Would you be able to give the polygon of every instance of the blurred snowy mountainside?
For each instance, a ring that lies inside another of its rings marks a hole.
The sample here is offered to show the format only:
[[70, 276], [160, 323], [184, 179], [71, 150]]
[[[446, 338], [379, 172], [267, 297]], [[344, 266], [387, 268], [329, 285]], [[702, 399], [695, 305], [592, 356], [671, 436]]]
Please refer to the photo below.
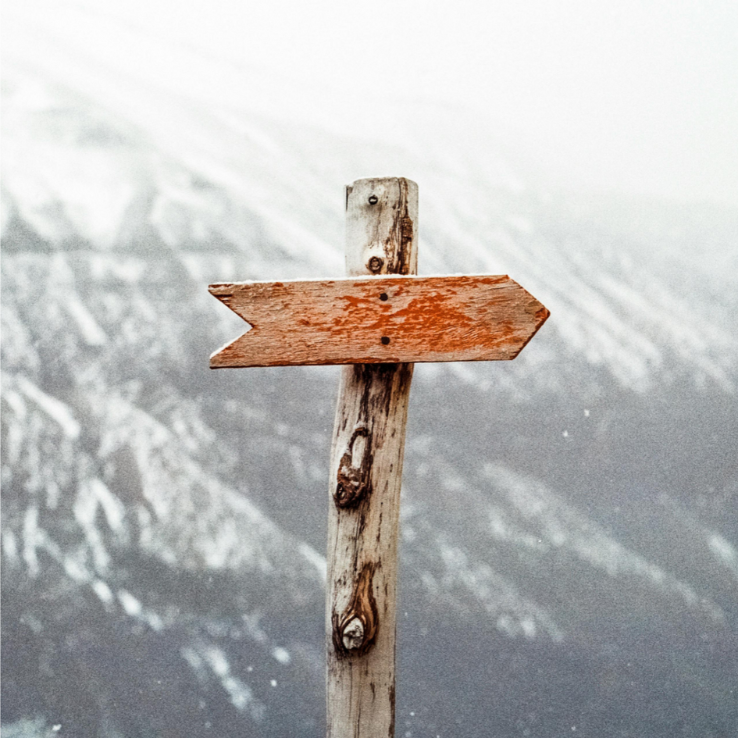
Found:
[[[706, 214], [637, 212], [643, 222], [629, 222], [634, 212], [618, 213], [616, 203], [542, 193], [530, 185], [536, 169], [506, 150], [477, 116], [469, 116], [460, 139], [457, 111], [417, 103], [382, 111], [392, 123], [393, 143], [382, 141], [383, 125], [371, 136], [371, 121], [356, 129], [324, 91], [291, 89], [285, 100], [274, 96], [277, 86], [260, 70], [242, 70], [170, 43], [171, 66], [194, 72], [187, 85], [182, 74], [145, 76], [146, 66], [97, 47], [106, 64], [91, 65], [73, 44], [74, 38], [53, 39], [42, 58], [31, 58], [21, 33], [6, 53], [14, 62], [5, 75], [4, 224], [16, 217], [52, 245], [82, 240], [101, 250], [143, 248], [149, 233], [174, 250], [195, 280], [330, 276], [342, 274], [341, 186], [361, 175], [378, 175], [385, 169], [417, 180], [421, 189], [421, 273], [509, 273], [551, 308], [554, 318], [540, 339], [563, 344], [568, 357], [606, 368], [625, 386], [642, 391], [680, 366], [698, 382], [712, 381], [732, 391], [738, 348], [730, 317], [735, 301], [736, 254], [724, 243], [735, 227], [735, 215], [717, 208], [707, 233], [698, 228]], [[130, 44], [143, 51], [154, 40], [100, 17], [91, 29], [97, 34], [131, 33]], [[611, 231], [581, 239], [581, 231], [603, 206]], [[36, 34], [52, 33], [41, 19], [34, 19]], [[401, 121], [424, 121], [417, 130]], [[539, 355], [551, 356], [547, 346], [539, 346]]]
[[[209, 372], [207, 356], [243, 326], [206, 292], [212, 281], [335, 276], [343, 274], [343, 185], [363, 175], [404, 175], [420, 184], [420, 273], [509, 273], [552, 310], [551, 320], [516, 362], [416, 367], [403, 494], [400, 706], [424, 704], [420, 731], [487, 735], [550, 734], [569, 731], [575, 707], [601, 736], [617, 736], [613, 724], [650, 725], [653, 736], [706, 735], [708, 725], [731, 726], [735, 710], [738, 555], [735, 392], [738, 379], [736, 213], [726, 209], [567, 193], [537, 182], [535, 169], [470, 116], [460, 137], [457, 111], [406, 101], [371, 121], [341, 117], [341, 103], [326, 91], [300, 89], [71, 5], [72, 21], [58, 34], [52, 17], [24, 13], [4, 53], [3, 158], [3, 721], [15, 725], [67, 724], [75, 735], [319, 735], [321, 718], [326, 484], [336, 370], [323, 368]], [[146, 60], [163, 46], [171, 62], [150, 75]]]

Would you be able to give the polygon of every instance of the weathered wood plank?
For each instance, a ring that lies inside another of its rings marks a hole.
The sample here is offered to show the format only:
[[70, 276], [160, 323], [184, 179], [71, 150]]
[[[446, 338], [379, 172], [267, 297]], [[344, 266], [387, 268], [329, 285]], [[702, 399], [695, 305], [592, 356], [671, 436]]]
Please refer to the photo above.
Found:
[[210, 285], [210, 292], [251, 325], [251, 330], [211, 356], [212, 368], [309, 364], [340, 364], [501, 360], [514, 359], [549, 316], [548, 310], [517, 283], [506, 276], [477, 275], [473, 276], [427, 277], [395, 276], [358, 279], [236, 283]]
[[[328, 569], [326, 619], [327, 647], [327, 738], [394, 738], [395, 715], [395, 639], [399, 511], [406, 422], [413, 365], [407, 363], [348, 365], [342, 372], [337, 405], [331, 461], [327, 559]], [[357, 180], [347, 191], [346, 250], [348, 274], [414, 273], [418, 267], [416, 242], [418, 203], [416, 184], [404, 179]], [[377, 278], [376, 286], [387, 281]]]

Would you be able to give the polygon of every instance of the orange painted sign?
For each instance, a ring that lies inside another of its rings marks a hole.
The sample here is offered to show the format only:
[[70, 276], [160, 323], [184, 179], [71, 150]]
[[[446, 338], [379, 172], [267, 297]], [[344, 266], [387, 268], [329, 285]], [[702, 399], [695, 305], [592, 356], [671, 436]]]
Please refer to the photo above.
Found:
[[397, 276], [299, 281], [227, 283], [210, 285], [209, 291], [248, 323], [251, 329], [215, 353], [210, 358], [210, 368], [297, 365], [506, 360], [515, 358], [549, 316], [549, 310], [508, 276], [476, 276], [431, 277]]

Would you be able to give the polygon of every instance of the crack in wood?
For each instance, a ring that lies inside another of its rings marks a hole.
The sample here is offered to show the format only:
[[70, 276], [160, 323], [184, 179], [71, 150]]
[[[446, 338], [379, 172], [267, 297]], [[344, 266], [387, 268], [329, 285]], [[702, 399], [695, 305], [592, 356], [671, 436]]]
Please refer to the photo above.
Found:
[[417, 251], [412, 248], [414, 233], [414, 224], [409, 212], [409, 187], [408, 180], [404, 178], [398, 178], [399, 194], [398, 201], [395, 210], [394, 220], [390, 228], [388, 236], [385, 241], [385, 252], [387, 256], [387, 261], [385, 267], [385, 273], [392, 274], [408, 275], [413, 271], [412, 267], [413, 257], [417, 258]]

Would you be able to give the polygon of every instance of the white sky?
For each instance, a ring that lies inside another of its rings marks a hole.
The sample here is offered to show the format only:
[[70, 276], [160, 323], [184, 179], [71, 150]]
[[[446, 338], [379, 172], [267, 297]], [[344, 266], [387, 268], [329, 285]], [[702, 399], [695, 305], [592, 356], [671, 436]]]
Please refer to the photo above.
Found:
[[[499, 136], [556, 172], [560, 180], [588, 181], [602, 188], [738, 204], [738, 0], [520, 0], [509, 2], [393, 0], [83, 0], [75, 5], [97, 9], [176, 42], [186, 42], [219, 56], [265, 70], [277, 89], [289, 81], [332, 94], [354, 118], [374, 121], [391, 138], [391, 121], [382, 124], [381, 105], [402, 99], [451, 103], [459, 108], [458, 132], [463, 135], [465, 118], [475, 109], [487, 116]], [[34, 5], [57, 8], [53, 23], [65, 24], [64, 3], [47, 4], [41, 0], [5, 0], [6, 8]], [[147, 64], [166, 64], [166, 60], [151, 58]]]

